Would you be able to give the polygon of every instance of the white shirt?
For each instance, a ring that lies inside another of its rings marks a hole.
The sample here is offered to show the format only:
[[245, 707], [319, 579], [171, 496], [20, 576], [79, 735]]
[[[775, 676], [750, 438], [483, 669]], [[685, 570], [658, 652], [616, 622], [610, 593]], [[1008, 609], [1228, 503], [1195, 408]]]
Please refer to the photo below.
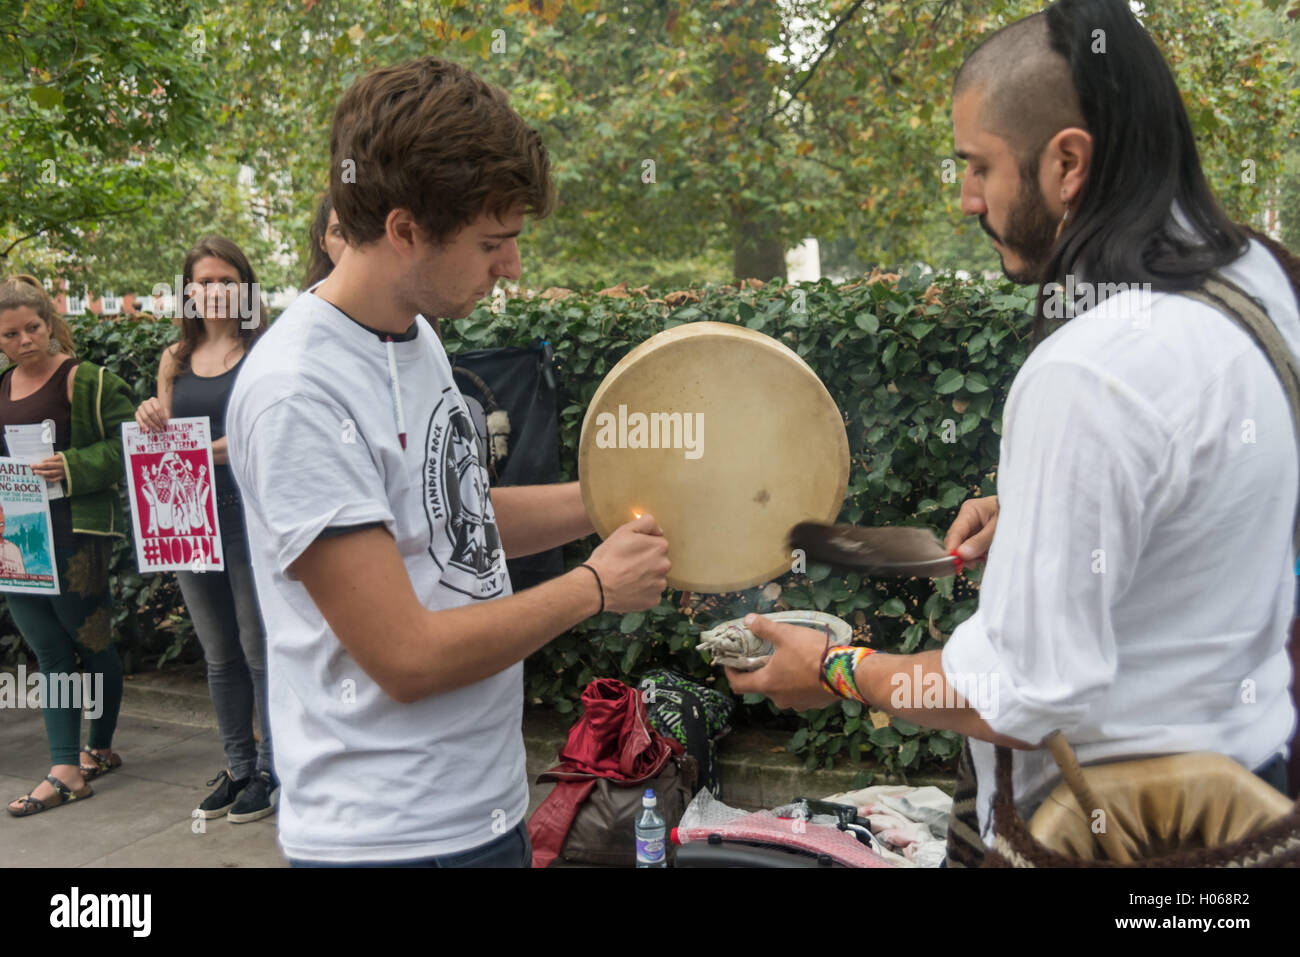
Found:
[[[1292, 543], [1300, 468], [1295, 432], [1282, 386], [1258, 346], [1224, 314], [1180, 296], [1128, 291], [1067, 323], [1032, 353], [1013, 383], [1005, 410], [998, 483], [1000, 511], [975, 614], [956, 629], [942, 652], [943, 669], [972, 687], [980, 674], [996, 692], [996, 713], [984, 717], [994, 731], [1033, 744], [1060, 728], [1082, 763], [1192, 751], [1220, 751], [1252, 770], [1285, 751], [1297, 720], [1289, 691], [1291, 668], [1286, 649], [1295, 589]], [[1300, 355], [1300, 317], [1285, 273], [1264, 247], [1254, 244], [1224, 275], [1261, 301], [1293, 351]], [[1061, 777], [1048, 752], [1014, 751], [1014, 788], [1021, 814], [1034, 809]], [[982, 834], [990, 837], [995, 774], [994, 745], [971, 739]]]
[[274, 740], [275, 770], [282, 783], [278, 817], [280, 843], [288, 857], [315, 861], [406, 860], [460, 852], [488, 843], [519, 823], [529, 803], [522, 732], [522, 663], [472, 685], [405, 705], [392, 699], [361, 669], [331, 630], [304, 587], [287, 573], [290, 566], [326, 528], [378, 522], [392, 534], [420, 603], [432, 611], [507, 596], [511, 590], [476, 436], [441, 343], [422, 317], [414, 340], [394, 343], [408, 446], [400, 446], [385, 342], [320, 298], [305, 292], [282, 315], [247, 358], [233, 390], [227, 414], [230, 464], [245, 498], [250, 551], [267, 637], [268, 712]]

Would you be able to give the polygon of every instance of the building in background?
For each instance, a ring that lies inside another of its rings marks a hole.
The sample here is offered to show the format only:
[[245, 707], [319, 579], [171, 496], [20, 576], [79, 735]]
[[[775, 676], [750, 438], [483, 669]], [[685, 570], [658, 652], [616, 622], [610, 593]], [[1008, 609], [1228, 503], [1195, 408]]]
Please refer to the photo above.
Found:
[[789, 283], [808, 282], [818, 282], [822, 277], [819, 240], [809, 237], [798, 246], [786, 252], [785, 257], [787, 272], [786, 278]]

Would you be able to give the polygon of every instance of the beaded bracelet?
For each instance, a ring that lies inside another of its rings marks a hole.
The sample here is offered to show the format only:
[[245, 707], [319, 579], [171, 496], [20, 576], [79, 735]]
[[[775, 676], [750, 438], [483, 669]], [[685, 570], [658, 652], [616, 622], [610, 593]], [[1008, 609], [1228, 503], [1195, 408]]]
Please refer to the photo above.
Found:
[[876, 652], [874, 649], [856, 646], [830, 645], [829, 642], [822, 656], [820, 676], [822, 687], [838, 697], [857, 701], [866, 704], [867, 700], [856, 687], [855, 672], [857, 664], [866, 657]]

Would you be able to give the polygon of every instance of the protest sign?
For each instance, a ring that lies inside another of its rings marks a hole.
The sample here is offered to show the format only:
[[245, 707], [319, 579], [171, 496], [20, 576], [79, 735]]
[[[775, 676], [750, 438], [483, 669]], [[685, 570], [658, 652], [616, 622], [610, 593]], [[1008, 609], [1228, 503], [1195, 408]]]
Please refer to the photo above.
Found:
[[133, 422], [122, 424], [123, 445], [139, 572], [144, 573], [178, 570], [196, 572], [224, 570], [214, 488], [209, 419], [205, 417], [171, 419], [162, 431], [146, 432]]
[[0, 592], [47, 596], [59, 595], [59, 591], [47, 487], [45, 480], [34, 473], [28, 464], [13, 458], [0, 457]]

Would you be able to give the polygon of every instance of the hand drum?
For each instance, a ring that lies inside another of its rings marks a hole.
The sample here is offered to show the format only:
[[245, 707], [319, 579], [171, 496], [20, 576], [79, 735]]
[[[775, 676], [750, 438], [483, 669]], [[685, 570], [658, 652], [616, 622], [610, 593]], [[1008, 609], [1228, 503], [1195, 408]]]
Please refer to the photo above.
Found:
[[669, 541], [670, 586], [683, 590], [712, 593], [745, 589], [788, 573], [792, 560], [786, 536], [799, 521], [834, 522], [843, 504], [850, 466], [844, 419], [823, 384], [805, 362], [779, 341], [741, 326], [702, 321], [666, 330], [635, 347], [610, 371], [596, 391], [584, 418], [579, 445], [579, 474], [584, 505], [602, 539], [640, 513], [653, 513]]

